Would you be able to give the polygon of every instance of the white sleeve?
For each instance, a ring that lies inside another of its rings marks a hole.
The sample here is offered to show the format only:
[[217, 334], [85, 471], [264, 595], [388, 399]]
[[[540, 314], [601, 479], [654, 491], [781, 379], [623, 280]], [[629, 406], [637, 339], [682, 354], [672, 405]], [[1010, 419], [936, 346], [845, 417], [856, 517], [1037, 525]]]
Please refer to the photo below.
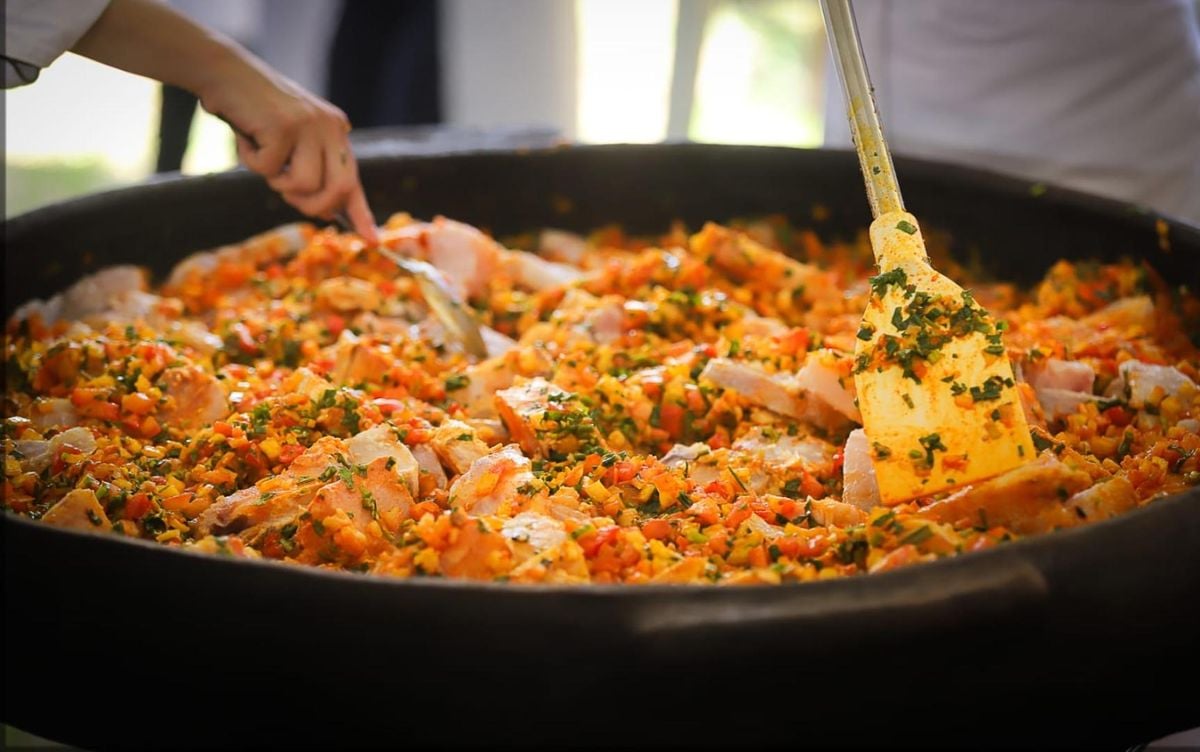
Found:
[[4, 13], [4, 28], [5, 88], [31, 82], [30, 72], [36, 79], [36, 69], [44, 68], [73, 46], [96, 21], [111, 0], [7, 0]]

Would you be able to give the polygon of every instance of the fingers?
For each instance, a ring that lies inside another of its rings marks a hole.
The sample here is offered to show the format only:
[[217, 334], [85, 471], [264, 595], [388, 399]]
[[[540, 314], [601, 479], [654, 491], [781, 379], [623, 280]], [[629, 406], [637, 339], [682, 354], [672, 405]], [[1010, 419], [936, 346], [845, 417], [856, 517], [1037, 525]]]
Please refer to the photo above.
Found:
[[324, 183], [319, 190], [311, 193], [285, 192], [282, 197], [303, 213], [328, 219], [338, 210], [345, 209], [354, 229], [368, 242], [377, 242], [376, 228], [359, 179], [356, 161], [345, 134], [340, 132], [327, 139], [323, 148]]
[[360, 183], [356, 183], [355, 188], [352, 192], [346, 204], [347, 214], [356, 232], [370, 245], [375, 245], [379, 243], [379, 238], [373, 215], [369, 207], [363, 190]]
[[[274, 92], [291, 95], [283, 104], [275, 107], [259, 106], [247, 116], [243, 131], [235, 127], [239, 157], [246, 166], [266, 177], [268, 184], [291, 205], [304, 214], [328, 220], [338, 211], [344, 209], [355, 229], [367, 242], [377, 242], [377, 231], [359, 179], [357, 165], [348, 138], [350, 123], [341, 110], [306, 93], [280, 88]], [[256, 116], [259, 127], [253, 128], [248, 125]]]
[[286, 164], [293, 150], [294, 140], [281, 135], [262, 138], [256, 148], [244, 135], [237, 135], [237, 148], [239, 159], [250, 169], [255, 172], [268, 177], [278, 175]]
[[287, 169], [273, 176], [269, 175], [267, 181], [271, 188], [282, 194], [308, 195], [320, 191], [325, 183], [324, 149], [321, 137], [311, 129], [301, 133], [287, 161]]

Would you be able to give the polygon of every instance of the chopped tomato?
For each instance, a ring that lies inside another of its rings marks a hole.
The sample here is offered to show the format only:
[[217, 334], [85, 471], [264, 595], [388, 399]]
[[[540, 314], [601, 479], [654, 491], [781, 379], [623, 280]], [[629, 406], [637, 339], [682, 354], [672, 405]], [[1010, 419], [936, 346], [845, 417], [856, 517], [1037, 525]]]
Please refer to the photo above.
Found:
[[125, 519], [134, 520], [139, 520], [150, 512], [153, 506], [149, 496], [145, 493], [140, 492], [132, 495], [126, 501], [123, 512]]

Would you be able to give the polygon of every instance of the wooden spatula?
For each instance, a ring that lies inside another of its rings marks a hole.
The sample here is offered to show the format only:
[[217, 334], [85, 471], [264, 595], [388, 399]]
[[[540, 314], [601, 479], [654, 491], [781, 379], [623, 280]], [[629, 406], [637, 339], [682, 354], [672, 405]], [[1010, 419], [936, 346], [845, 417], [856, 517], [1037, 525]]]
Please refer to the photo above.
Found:
[[881, 127], [849, 0], [821, 0], [833, 55], [844, 90], [850, 123], [874, 219], [869, 232], [879, 274], [871, 279], [872, 292], [858, 335], [854, 378], [859, 404], [883, 503], [892, 504], [994, 476], [1034, 458], [1035, 452], [1002, 338], [1003, 330], [961, 287], [931, 267], [916, 217], [906, 212]]

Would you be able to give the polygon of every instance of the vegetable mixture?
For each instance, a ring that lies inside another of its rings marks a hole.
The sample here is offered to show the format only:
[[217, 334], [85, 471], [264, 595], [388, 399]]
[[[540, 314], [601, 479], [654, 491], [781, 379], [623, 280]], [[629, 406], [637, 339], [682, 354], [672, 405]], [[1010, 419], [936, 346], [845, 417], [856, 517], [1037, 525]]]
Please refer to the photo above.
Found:
[[[490, 357], [476, 363], [445, 335], [412, 281], [356, 237], [304, 223], [184, 259], [154, 291], [138, 267], [108, 267], [53, 298], [25, 305], [8, 321], [5, 338], [4, 508], [50, 525], [137, 538], [210, 553], [401, 577], [450, 577], [513, 582], [774, 584], [879, 572], [1101, 520], [1200, 484], [1200, 353], [1188, 333], [1200, 330], [1200, 298], [1165, 283], [1145, 265], [1057, 262], [1033, 290], [981, 280], [929, 243], [936, 265], [958, 280], [975, 279], [971, 298], [1002, 321], [990, 343], [1009, 355], [1039, 456], [1001, 477], [891, 507], [880, 504], [871, 462], [897, 450], [872, 441], [861, 429], [852, 376], [856, 368], [897, 367], [918, 376], [937, 347], [903, 342], [868, 364], [852, 356], [868, 297], [906, 280], [873, 275], [868, 240], [832, 245], [777, 218], [706, 225], [693, 234], [679, 224], [661, 237], [634, 238], [611, 226], [584, 237], [552, 229], [499, 242], [477, 228], [441, 217], [425, 223], [402, 213], [386, 223], [383, 244], [436, 266], [479, 316]], [[964, 405], [993, 398], [1001, 384], [961, 384]], [[912, 460], [931, 464], [947, 458], [934, 434]]]

